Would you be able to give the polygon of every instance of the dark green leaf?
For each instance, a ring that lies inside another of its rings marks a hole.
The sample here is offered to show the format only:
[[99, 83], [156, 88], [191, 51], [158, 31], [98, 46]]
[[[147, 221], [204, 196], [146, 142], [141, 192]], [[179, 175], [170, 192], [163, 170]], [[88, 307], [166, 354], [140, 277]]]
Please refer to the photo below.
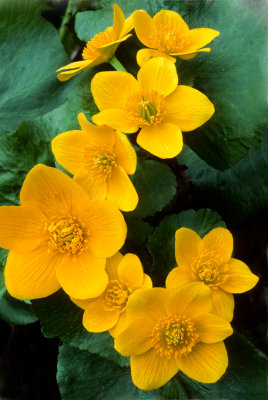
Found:
[[0, 134], [13, 132], [23, 120], [33, 119], [54, 109], [64, 102], [72, 83], [60, 83], [56, 77], [56, 69], [67, 64], [67, 59], [55, 28], [40, 16], [40, 1], [36, 0], [21, 1], [17, 0], [9, 1], [5, 0], [0, 2], [0, 30], [1, 34], [0, 51], [1, 76], [0, 101], [1, 108], [0, 117]]
[[6, 291], [4, 273], [4, 268], [6, 261], [6, 259], [8, 254], [8, 250], [7, 250], [0, 248], [0, 301], [5, 292]]
[[35, 314], [37, 315], [41, 322], [42, 331], [45, 336], [50, 338], [54, 337], [58, 337], [64, 342], [81, 350], [86, 350], [91, 353], [100, 355], [116, 362], [120, 365], [124, 366], [129, 364], [128, 358], [122, 356], [116, 352], [113, 346], [113, 338], [106, 332], [96, 334], [88, 332], [83, 326], [82, 322], [83, 310], [76, 306], [63, 291], [59, 291], [54, 294], [44, 299], [33, 300], [32, 303]]
[[6, 292], [0, 301], [0, 318], [10, 324], [19, 325], [25, 325], [37, 321], [37, 317], [33, 313], [31, 304], [26, 303], [26, 302], [15, 299]]
[[225, 227], [225, 223], [223, 222], [218, 214], [210, 210], [204, 209], [196, 211], [190, 210], [168, 216], [162, 220], [160, 224], [149, 238], [147, 246], [148, 249], [153, 258], [153, 268], [159, 280], [159, 275], [166, 277], [168, 272], [174, 267], [176, 266], [175, 253], [175, 232], [182, 227], [186, 227], [195, 231], [202, 237], [208, 233], [211, 230], [217, 227]]
[[127, 226], [127, 241], [130, 245], [139, 249], [140, 249], [144, 248], [147, 242], [148, 238], [148, 236], [152, 233], [153, 229], [153, 227], [148, 223], [140, 219], [130, 219], [126, 218]]
[[137, 208], [132, 212], [128, 214], [131, 217], [145, 217], [154, 215], [157, 211], [161, 211], [172, 199], [176, 193], [177, 182], [176, 181], [176, 177], [167, 165], [153, 160], [138, 160], [137, 169], [133, 178], [133, 183], [139, 196], [139, 202]]

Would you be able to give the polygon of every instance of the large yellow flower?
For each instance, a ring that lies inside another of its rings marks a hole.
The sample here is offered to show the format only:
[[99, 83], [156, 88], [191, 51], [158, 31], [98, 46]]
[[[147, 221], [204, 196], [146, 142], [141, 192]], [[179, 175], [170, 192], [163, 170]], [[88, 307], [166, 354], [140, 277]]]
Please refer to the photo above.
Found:
[[133, 174], [136, 169], [137, 158], [135, 151], [124, 134], [115, 131], [111, 128], [107, 126], [96, 126], [88, 122], [84, 114], [80, 113], [78, 118], [82, 131], [76, 130], [63, 133], [54, 138], [52, 142], [52, 150], [57, 160], [63, 167], [74, 175], [74, 180], [86, 190], [92, 199], [107, 199], [113, 201], [122, 211], [132, 211], [136, 206], [138, 202], [138, 196], [134, 187], [127, 174]]
[[139, 289], [147, 289], [152, 287], [152, 283], [151, 279], [148, 275], [143, 273], [143, 269], [140, 260], [136, 255], [128, 253], [124, 256], [118, 252], [112, 257], [107, 259], [106, 264], [106, 271], [108, 275], [109, 281], [105, 291], [97, 298], [90, 300], [79, 300], [72, 298], [72, 301], [85, 310], [83, 317], [83, 324], [86, 329], [91, 332], [101, 332], [109, 330], [110, 334], [115, 337], [119, 335], [127, 326], [126, 317], [126, 310], [128, 302], [134, 292]]
[[137, 36], [142, 43], [148, 47], [137, 52], [137, 62], [141, 67], [150, 57], [164, 57], [175, 63], [177, 59], [171, 56], [178, 56], [183, 59], [192, 59], [200, 52], [209, 52], [211, 48], [201, 48], [209, 43], [220, 34], [218, 31], [207, 28], [190, 29], [186, 23], [179, 14], [173, 11], [166, 10], [162, 10], [159, 12], [152, 18], [143, 10], [138, 10], [133, 14], [134, 26]]
[[82, 299], [98, 296], [106, 287], [108, 278], [105, 268], [106, 258], [111, 256], [119, 250], [124, 242], [126, 234], [126, 226], [123, 216], [112, 203], [102, 200], [91, 201], [86, 192], [68, 176], [59, 170], [41, 165], [37, 165], [28, 174], [23, 184], [20, 195], [21, 206], [4, 206], [0, 208], [0, 246], [10, 250], [5, 268], [5, 280], [7, 289], [12, 296], [21, 299], [31, 299], [45, 297], [55, 292], [61, 287], [70, 295]]
[[178, 288], [190, 282], [198, 281], [202, 283], [211, 290], [213, 302], [213, 308], [212, 312], [224, 318], [228, 321], [231, 321], [233, 317], [234, 301], [232, 293], [242, 293], [247, 291], [255, 286], [259, 278], [251, 272], [246, 264], [241, 261], [231, 257], [233, 250], [233, 237], [229, 230], [222, 228], [218, 228], [211, 230], [202, 240], [195, 231], [187, 228], [181, 228], [176, 231], [175, 240], [175, 254], [178, 267], [171, 270], [167, 278], [166, 283], [166, 288]]
[[214, 106], [204, 94], [188, 86], [178, 85], [178, 77], [175, 65], [163, 58], [158, 57], [148, 61], [138, 72], [137, 81], [130, 73], [113, 71], [101, 72], [95, 75], [91, 83], [92, 94], [100, 112], [91, 118], [96, 125], [106, 124], [122, 132], [129, 133], [137, 132], [141, 128], [137, 138], [138, 144], [151, 153], [161, 158], [173, 158], [181, 151], [183, 144], [182, 131], [191, 131], [205, 123], [214, 113]]
[[115, 349], [124, 356], [131, 356], [131, 373], [134, 384], [144, 390], [153, 390], [163, 385], [168, 381], [180, 370], [191, 378], [204, 383], [211, 383], [217, 381], [224, 373], [228, 364], [228, 358], [223, 339], [232, 334], [232, 329], [229, 323], [223, 319], [211, 313], [212, 304], [210, 290], [206, 287], [199, 283], [191, 283], [181, 288], [172, 290], [157, 288], [136, 291], [129, 299], [127, 310], [127, 321], [129, 325], [115, 340]]
[[113, 56], [120, 43], [126, 40], [132, 35], [127, 33], [133, 29], [133, 20], [131, 16], [125, 20], [124, 14], [118, 5], [114, 4], [114, 19], [112, 27], [108, 27], [105, 31], [95, 35], [91, 40], [87, 42], [82, 54], [84, 60], [71, 63], [57, 70], [57, 71], [65, 71], [58, 74], [57, 77], [60, 81], [66, 81], [84, 70], [109, 61]]

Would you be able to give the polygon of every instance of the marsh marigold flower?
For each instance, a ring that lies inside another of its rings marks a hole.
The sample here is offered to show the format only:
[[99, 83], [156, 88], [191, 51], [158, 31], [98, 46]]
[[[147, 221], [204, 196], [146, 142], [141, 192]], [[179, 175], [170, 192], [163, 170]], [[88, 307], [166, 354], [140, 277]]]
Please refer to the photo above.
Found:
[[228, 364], [228, 358], [223, 339], [232, 334], [232, 329], [229, 323], [223, 319], [211, 313], [212, 304], [210, 290], [200, 283], [191, 283], [181, 288], [175, 289], [154, 288], [135, 292], [129, 299], [127, 310], [127, 318], [128, 326], [115, 340], [115, 349], [124, 356], [131, 356], [131, 373], [134, 384], [143, 390], [153, 390], [165, 384], [180, 370], [191, 378], [204, 383], [211, 383], [217, 381], [224, 373]]
[[52, 140], [52, 150], [57, 160], [63, 167], [74, 175], [74, 180], [86, 190], [92, 199], [107, 199], [114, 202], [118, 208], [124, 211], [132, 211], [136, 206], [138, 202], [138, 196], [134, 187], [127, 174], [133, 174], [136, 169], [137, 158], [135, 151], [124, 134], [115, 131], [111, 128], [107, 126], [96, 126], [88, 122], [84, 114], [80, 112], [78, 119], [82, 130], [76, 130], [62, 133]]
[[209, 52], [211, 48], [201, 48], [216, 38], [220, 33], [213, 29], [206, 28], [190, 29], [186, 23], [179, 14], [173, 11], [165, 10], [161, 10], [152, 18], [143, 10], [138, 10], [133, 13], [134, 26], [136, 33], [139, 39], [147, 48], [139, 50], [137, 54], [137, 63], [141, 66], [150, 58], [159, 56], [167, 58], [170, 61], [175, 63], [177, 59], [172, 56], [177, 56], [183, 59], [192, 59], [200, 52]]
[[143, 269], [140, 260], [136, 255], [129, 253], [125, 255], [118, 253], [112, 257], [107, 259], [106, 264], [106, 269], [109, 279], [108, 285], [103, 293], [97, 298], [90, 300], [82, 300], [72, 299], [77, 305], [85, 310], [83, 317], [83, 324], [86, 329], [91, 332], [101, 332], [109, 330], [110, 334], [115, 337], [119, 335], [127, 326], [126, 319], [126, 310], [129, 299], [136, 290], [141, 289], [147, 289], [152, 287], [152, 283], [151, 279], [148, 275], [143, 273]]
[[118, 5], [114, 4], [114, 19], [112, 27], [108, 27], [105, 31], [95, 35], [91, 40], [87, 42], [86, 46], [83, 51], [82, 56], [84, 60], [71, 63], [57, 70], [58, 71], [65, 71], [59, 73], [57, 76], [60, 81], [66, 81], [84, 70], [106, 62], [111, 58], [112, 58], [116, 50], [120, 43], [126, 40], [133, 35], [128, 34], [133, 28], [133, 23], [132, 16], [126, 19], [121, 9]]
[[111, 71], [97, 73], [92, 80], [91, 85], [92, 94], [100, 112], [92, 117], [94, 123], [98, 125], [105, 124], [124, 133], [134, 133], [140, 129], [136, 142], [147, 151], [161, 158], [173, 158], [181, 151], [183, 144], [182, 131], [191, 131], [205, 123], [214, 113], [214, 106], [204, 94], [188, 86], [178, 85], [178, 77], [175, 65], [163, 58], [158, 57], [148, 61], [138, 72], [137, 80], [129, 73], [117, 71]]
[[21, 206], [4, 206], [0, 208], [0, 246], [10, 250], [5, 268], [5, 281], [7, 289], [13, 297], [21, 299], [32, 299], [46, 297], [57, 291], [61, 286], [69, 295], [79, 298], [95, 297], [102, 293], [108, 283], [108, 278], [105, 268], [106, 258], [111, 256], [119, 250], [124, 242], [126, 234], [126, 226], [123, 216], [114, 205], [107, 201], [101, 200], [91, 201], [87, 193], [67, 175], [57, 169], [38, 164], [28, 174], [23, 184], [20, 195]]
[[208, 287], [211, 291], [213, 302], [213, 308], [212, 312], [224, 318], [228, 321], [231, 321], [233, 317], [234, 301], [232, 293], [242, 293], [247, 291], [255, 286], [259, 278], [251, 272], [246, 264], [241, 261], [231, 257], [233, 250], [233, 237], [229, 230], [222, 228], [218, 228], [211, 230], [202, 240], [195, 231], [187, 228], [180, 228], [175, 235], [175, 254], [178, 267], [171, 270], [167, 278], [166, 283], [166, 288], [176, 288], [195, 281], [202, 282], [204, 286]]

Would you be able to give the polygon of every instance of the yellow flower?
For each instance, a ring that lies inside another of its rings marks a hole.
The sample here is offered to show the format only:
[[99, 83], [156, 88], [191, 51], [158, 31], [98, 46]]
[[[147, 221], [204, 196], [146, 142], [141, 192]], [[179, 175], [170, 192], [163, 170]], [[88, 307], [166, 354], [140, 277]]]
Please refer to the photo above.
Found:
[[82, 299], [98, 296], [106, 287], [108, 278], [105, 268], [106, 258], [111, 256], [119, 250], [123, 244], [126, 236], [126, 225], [123, 217], [119, 210], [110, 202], [102, 200], [91, 201], [86, 192], [68, 176], [59, 170], [42, 165], [37, 165], [28, 174], [23, 184], [20, 195], [21, 206], [6, 206], [0, 207], [0, 246], [10, 250], [5, 268], [5, 280], [7, 289], [13, 297], [21, 299], [32, 299], [46, 297], [57, 291], [61, 287], [70, 295]]
[[178, 84], [178, 77], [175, 65], [163, 58], [158, 57], [148, 61], [138, 72], [137, 80], [130, 74], [125, 72], [111, 71], [97, 73], [92, 80], [91, 85], [92, 94], [100, 112], [92, 117], [93, 121], [98, 125], [105, 124], [125, 133], [133, 133], [141, 129], [137, 138], [138, 144], [151, 153], [161, 158], [173, 158], [181, 151], [183, 145], [182, 136], [182, 131], [190, 131], [204, 124], [214, 113], [214, 107], [207, 97], [196, 89]]
[[152, 18], [143, 10], [138, 10], [133, 14], [134, 26], [137, 36], [142, 43], [148, 47], [137, 52], [137, 62], [141, 67], [150, 57], [164, 57], [175, 63], [177, 59], [171, 56], [178, 56], [183, 59], [192, 59], [200, 52], [210, 52], [210, 48], [201, 48], [209, 43], [220, 34], [218, 31], [207, 28], [190, 29], [186, 23], [179, 14], [173, 11], [166, 10], [162, 10], [159, 12]]
[[118, 5], [114, 4], [114, 19], [112, 27], [108, 27], [105, 31], [95, 35], [91, 40], [87, 42], [82, 54], [84, 61], [73, 62], [57, 70], [57, 72], [65, 70], [56, 76], [61, 81], [66, 81], [84, 70], [106, 62], [111, 58], [112, 58], [116, 50], [120, 43], [126, 40], [132, 35], [127, 33], [133, 29], [133, 20], [131, 16], [125, 20], [124, 14]]
[[166, 280], [166, 288], [177, 288], [194, 281], [202, 282], [207, 287], [211, 290], [213, 302], [213, 308], [212, 312], [229, 321], [233, 319], [234, 301], [232, 293], [242, 293], [247, 291], [255, 286], [259, 278], [251, 272], [246, 264], [241, 261], [231, 257], [233, 249], [233, 238], [231, 233], [227, 229], [221, 228], [212, 229], [202, 240], [195, 231], [187, 228], [181, 228], [176, 231], [175, 240], [175, 254], [178, 267], [171, 270]]
[[129, 299], [127, 310], [127, 321], [129, 325], [115, 340], [115, 349], [124, 356], [131, 356], [131, 371], [133, 383], [143, 390], [153, 390], [163, 385], [168, 381], [180, 370], [191, 378], [204, 383], [211, 383], [217, 381], [224, 373], [228, 364], [228, 358], [223, 339], [232, 334], [232, 329], [229, 323], [223, 319], [210, 313], [212, 305], [210, 290], [206, 287], [199, 283], [191, 283], [181, 288], [170, 290], [162, 288], [156, 288], [137, 291]]
[[152, 287], [152, 282], [149, 276], [143, 273], [143, 269], [140, 260], [136, 255], [128, 253], [124, 256], [119, 253], [106, 260], [106, 269], [109, 279], [108, 285], [103, 293], [97, 298], [90, 300], [78, 300], [71, 297], [72, 301], [85, 310], [83, 317], [83, 324], [86, 329], [91, 332], [101, 332], [109, 330], [110, 334], [115, 337], [119, 335], [126, 327], [126, 308], [129, 300], [134, 292], [139, 289], [147, 289]]
[[107, 126], [96, 126], [88, 122], [84, 114], [80, 112], [78, 119], [82, 130], [69, 131], [61, 134], [52, 140], [52, 150], [57, 160], [63, 167], [74, 175], [74, 180], [86, 190], [92, 199], [106, 199], [114, 202], [118, 208], [124, 211], [132, 211], [136, 206], [138, 202], [138, 196], [134, 187], [127, 174], [135, 174], [137, 159], [135, 151], [124, 134], [115, 131], [111, 128]]

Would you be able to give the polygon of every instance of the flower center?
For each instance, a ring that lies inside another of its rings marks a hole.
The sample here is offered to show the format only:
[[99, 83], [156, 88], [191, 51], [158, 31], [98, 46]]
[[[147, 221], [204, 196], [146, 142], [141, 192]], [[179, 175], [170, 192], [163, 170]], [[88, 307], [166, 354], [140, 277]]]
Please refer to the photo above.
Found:
[[100, 51], [99, 50], [100, 47], [110, 43], [114, 41], [112, 27], [109, 27], [103, 32], [96, 34], [91, 40], [87, 42], [86, 46], [83, 50], [83, 51], [82, 55], [84, 60], [91, 60], [102, 55]]
[[126, 305], [127, 301], [130, 294], [131, 294], [132, 290], [123, 283], [118, 281], [119, 280], [111, 280], [108, 284], [105, 291], [102, 295], [102, 300], [108, 308], [116, 309], [120, 309], [122, 312]]
[[115, 154], [113, 148], [109, 146], [94, 146], [92, 147], [87, 147], [84, 153], [85, 165], [86, 171], [91, 179], [93, 179], [97, 182], [102, 182], [108, 179], [111, 175], [113, 169], [117, 164], [115, 158]]
[[181, 356], [186, 355], [192, 351], [192, 349], [199, 340], [199, 335], [196, 331], [195, 324], [191, 319], [186, 318], [186, 315], [181, 317], [169, 317], [158, 320], [152, 331], [152, 344], [154, 348], [158, 351], [160, 355], [170, 358], [174, 356]]
[[165, 111], [164, 97], [157, 92], [152, 90], [149, 90], [136, 93], [129, 97], [126, 104], [126, 110], [130, 117], [132, 121], [140, 127], [151, 125], [158, 125], [163, 119]]
[[167, 26], [161, 24], [161, 25], [158, 26], [158, 37], [160, 49], [165, 51], [168, 53], [175, 53], [180, 51], [181, 49], [190, 44], [190, 41], [183, 36], [173, 31], [168, 29]]
[[200, 257], [194, 260], [191, 267], [192, 271], [192, 276], [196, 279], [202, 282], [207, 285], [216, 287], [225, 282], [228, 276], [228, 265], [224, 263], [221, 259], [216, 253], [212, 252], [204, 252]]
[[69, 216], [52, 221], [48, 227], [49, 236], [48, 249], [49, 253], [53, 253], [56, 254], [57, 252], [64, 253], [68, 255], [73, 254], [80, 253], [87, 248], [86, 243], [85, 234], [83, 229], [79, 223], [76, 217]]

